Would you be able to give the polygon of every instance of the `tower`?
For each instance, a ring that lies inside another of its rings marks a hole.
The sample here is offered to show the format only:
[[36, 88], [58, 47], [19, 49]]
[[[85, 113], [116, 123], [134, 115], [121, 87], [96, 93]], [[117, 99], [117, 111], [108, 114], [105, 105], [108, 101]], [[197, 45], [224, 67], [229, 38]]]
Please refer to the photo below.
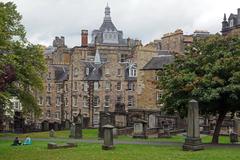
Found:
[[224, 12], [224, 16], [222, 24], [222, 32], [224, 33], [228, 27], [228, 23], [226, 19], [226, 14]]

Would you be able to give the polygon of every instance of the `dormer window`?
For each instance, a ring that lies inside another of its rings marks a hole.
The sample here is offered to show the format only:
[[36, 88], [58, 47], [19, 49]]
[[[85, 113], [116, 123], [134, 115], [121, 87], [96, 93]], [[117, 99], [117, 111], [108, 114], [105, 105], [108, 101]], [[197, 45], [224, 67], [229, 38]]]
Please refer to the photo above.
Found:
[[89, 69], [90, 68], [86, 67], [85, 72], [88, 77], [89, 74]]
[[234, 26], [234, 19], [231, 19], [230, 22], [229, 26], [230, 24], [230, 27], [232, 27]]
[[136, 77], [137, 75], [136, 65], [134, 64], [135, 65], [130, 65], [129, 68], [129, 77]]

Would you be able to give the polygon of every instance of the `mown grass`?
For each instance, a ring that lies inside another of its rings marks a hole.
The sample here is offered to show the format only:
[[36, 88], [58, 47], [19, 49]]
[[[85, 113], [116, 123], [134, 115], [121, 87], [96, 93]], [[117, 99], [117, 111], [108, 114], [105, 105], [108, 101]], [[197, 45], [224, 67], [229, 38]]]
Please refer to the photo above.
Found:
[[[173, 136], [170, 138], [155, 138], [151, 137], [147, 139], [134, 139], [130, 136], [117, 136], [119, 137], [115, 139], [117, 140], [124, 141], [152, 141], [171, 142], [184, 142], [185, 138], [184, 136], [180, 135], [175, 135], [177, 136]], [[25, 138], [28, 134], [31, 138], [49, 138], [49, 132], [35, 132], [31, 133], [23, 134], [5, 133], [1, 133], [0, 136], [1, 137], [14, 137], [18, 136], [21, 139]], [[90, 139], [97, 140], [98, 138], [98, 130], [96, 129], [84, 129], [83, 132], [83, 139]], [[69, 135], [70, 131], [68, 130], [64, 130], [66, 131], [56, 131], [55, 138], [69, 138]], [[220, 136], [219, 143], [226, 144], [230, 143], [230, 141], [229, 136]], [[204, 135], [202, 137], [202, 142], [205, 143], [210, 143], [212, 138], [212, 136]]]
[[236, 160], [240, 159], [240, 148], [208, 148], [202, 151], [190, 152], [182, 151], [181, 146], [161, 146], [139, 145], [116, 145], [114, 150], [109, 151], [105, 151], [101, 149], [101, 144], [97, 144], [79, 143], [77, 148], [64, 149], [50, 150], [47, 149], [47, 142], [35, 142], [30, 146], [20, 146], [14, 147], [10, 146], [11, 141], [7, 141], [3, 140], [5, 141], [0, 141], [0, 160], [185, 160], [183, 159], [190, 160]]
[[[14, 137], [18, 136], [20, 138], [25, 138], [27, 135], [31, 137], [32, 138], [49, 138], [49, 132], [34, 132], [30, 133], [21, 134], [9, 133], [0, 133], [0, 137]], [[84, 129], [83, 131], [84, 139], [96, 139], [97, 137], [97, 129]], [[56, 131], [55, 134], [55, 138], [69, 138], [70, 131], [68, 130], [64, 130], [62, 131]]]

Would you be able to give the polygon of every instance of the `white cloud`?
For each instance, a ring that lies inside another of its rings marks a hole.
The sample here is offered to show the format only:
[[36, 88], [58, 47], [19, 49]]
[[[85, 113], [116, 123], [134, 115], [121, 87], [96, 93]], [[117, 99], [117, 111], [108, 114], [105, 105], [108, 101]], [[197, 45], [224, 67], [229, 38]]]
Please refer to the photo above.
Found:
[[13, 2], [17, 4], [18, 10], [23, 16], [23, 23], [26, 27], [28, 39], [34, 43], [39, 43], [50, 46], [55, 36], [65, 36], [66, 44], [71, 47], [76, 45], [80, 45], [80, 35], [81, 29], [88, 29], [90, 34], [93, 29], [99, 28], [103, 20], [105, 7], [108, 1], [111, 11], [112, 20], [118, 29], [123, 30], [125, 37], [137, 38], [142, 40], [146, 43], [154, 39], [159, 39], [164, 33], [173, 31], [179, 28], [183, 29], [185, 33], [191, 33], [197, 29], [202, 29], [207, 30], [213, 33], [219, 32], [221, 28], [221, 23], [224, 13], [228, 14], [237, 12], [237, 8], [240, 8], [240, 0], [230, 0], [226, 1], [222, 0], [154, 0], [75, 0], [13, 0]]

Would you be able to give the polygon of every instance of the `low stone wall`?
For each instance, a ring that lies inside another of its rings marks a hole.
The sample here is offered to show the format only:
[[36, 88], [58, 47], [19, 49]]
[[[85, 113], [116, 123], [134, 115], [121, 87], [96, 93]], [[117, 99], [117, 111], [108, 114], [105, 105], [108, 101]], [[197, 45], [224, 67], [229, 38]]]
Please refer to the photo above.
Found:
[[126, 127], [128, 128], [117, 129], [117, 135], [132, 135], [133, 131], [133, 127]]

